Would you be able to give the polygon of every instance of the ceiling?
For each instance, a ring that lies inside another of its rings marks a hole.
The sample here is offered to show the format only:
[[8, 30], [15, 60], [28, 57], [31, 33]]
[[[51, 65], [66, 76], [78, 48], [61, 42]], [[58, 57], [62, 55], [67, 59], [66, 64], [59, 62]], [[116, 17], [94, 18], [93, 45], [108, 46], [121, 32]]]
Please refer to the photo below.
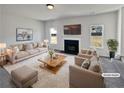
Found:
[[13, 14], [22, 16], [32, 18], [37, 20], [41, 20], [43, 21], [55, 19], [60, 18], [71, 17], [75, 16], [92, 15], [99, 13], [114, 11], [118, 9], [118, 8], [124, 6], [120, 4], [55, 4], [55, 8], [52, 10], [48, 10], [45, 4], [21, 4], [23, 5], [19, 4], [9, 4], [7, 5], [1, 5], [5, 8], [2, 9], [6, 12], [11, 13]]

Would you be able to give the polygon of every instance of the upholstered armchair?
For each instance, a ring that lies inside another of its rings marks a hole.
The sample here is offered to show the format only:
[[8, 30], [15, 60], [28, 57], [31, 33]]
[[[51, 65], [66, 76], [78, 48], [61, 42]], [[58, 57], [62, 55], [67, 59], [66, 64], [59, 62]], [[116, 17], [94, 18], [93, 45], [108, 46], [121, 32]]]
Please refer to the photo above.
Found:
[[91, 61], [98, 61], [98, 60], [97, 56], [96, 51], [91, 50], [93, 51], [89, 50], [84, 49], [86, 50], [81, 50], [81, 52], [76, 56], [75, 57], [75, 64], [79, 66], [81, 66], [82, 62], [86, 59], [90, 60]]
[[69, 84], [70, 88], [101, 88], [105, 87], [104, 84], [104, 79], [101, 75], [100, 73], [92, 72], [94, 71], [84, 69], [79, 67], [79, 66], [74, 65], [70, 65], [69, 68]]
[[75, 64], [79, 66], [83, 65], [81, 64], [88, 58], [78, 57], [80, 56], [75, 56]]
[[88, 58], [89, 59], [93, 56], [97, 56], [97, 55], [96, 51], [87, 49], [83, 49], [79, 52], [78, 56], [85, 58]]

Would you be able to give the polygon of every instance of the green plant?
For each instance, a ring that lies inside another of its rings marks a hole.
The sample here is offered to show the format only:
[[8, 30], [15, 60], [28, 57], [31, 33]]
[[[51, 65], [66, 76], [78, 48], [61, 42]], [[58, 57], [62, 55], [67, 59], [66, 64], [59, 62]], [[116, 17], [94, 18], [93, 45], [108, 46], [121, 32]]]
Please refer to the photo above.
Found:
[[118, 45], [118, 41], [115, 39], [109, 39], [107, 42], [107, 46], [108, 44], [109, 51], [116, 52], [117, 50]]
[[54, 51], [53, 50], [49, 50], [49, 54], [52, 59], [52, 55], [53, 57]]

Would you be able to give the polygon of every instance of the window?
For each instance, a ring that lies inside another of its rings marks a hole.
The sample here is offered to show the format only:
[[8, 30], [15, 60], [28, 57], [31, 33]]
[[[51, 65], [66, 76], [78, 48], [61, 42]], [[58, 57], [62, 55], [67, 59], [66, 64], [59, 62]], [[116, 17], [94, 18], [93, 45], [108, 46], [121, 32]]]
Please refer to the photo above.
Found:
[[90, 28], [90, 41], [91, 47], [96, 48], [102, 48], [103, 46], [103, 34], [104, 26], [102, 25], [91, 25]]
[[57, 32], [54, 28], [50, 28], [50, 43], [53, 44], [57, 44]]

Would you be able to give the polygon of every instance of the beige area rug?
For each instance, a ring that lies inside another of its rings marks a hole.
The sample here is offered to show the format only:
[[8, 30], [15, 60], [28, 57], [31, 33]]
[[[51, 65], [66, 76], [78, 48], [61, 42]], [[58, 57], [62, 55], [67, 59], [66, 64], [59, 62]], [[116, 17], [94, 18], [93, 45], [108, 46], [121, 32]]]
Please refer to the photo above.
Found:
[[67, 61], [60, 69], [56, 74], [51, 73], [51, 72], [41, 68], [40, 65], [42, 64], [36, 60], [41, 57], [46, 55], [48, 53], [45, 53], [40, 55], [26, 60], [12, 65], [8, 64], [3, 67], [10, 73], [11, 73], [11, 71], [24, 65], [29, 66], [29, 67], [38, 71], [38, 81], [34, 84], [31, 86], [34, 88], [68, 88], [69, 86], [69, 65], [75, 64], [74, 63], [74, 56], [70, 55], [64, 55], [66, 56], [65, 60]]

